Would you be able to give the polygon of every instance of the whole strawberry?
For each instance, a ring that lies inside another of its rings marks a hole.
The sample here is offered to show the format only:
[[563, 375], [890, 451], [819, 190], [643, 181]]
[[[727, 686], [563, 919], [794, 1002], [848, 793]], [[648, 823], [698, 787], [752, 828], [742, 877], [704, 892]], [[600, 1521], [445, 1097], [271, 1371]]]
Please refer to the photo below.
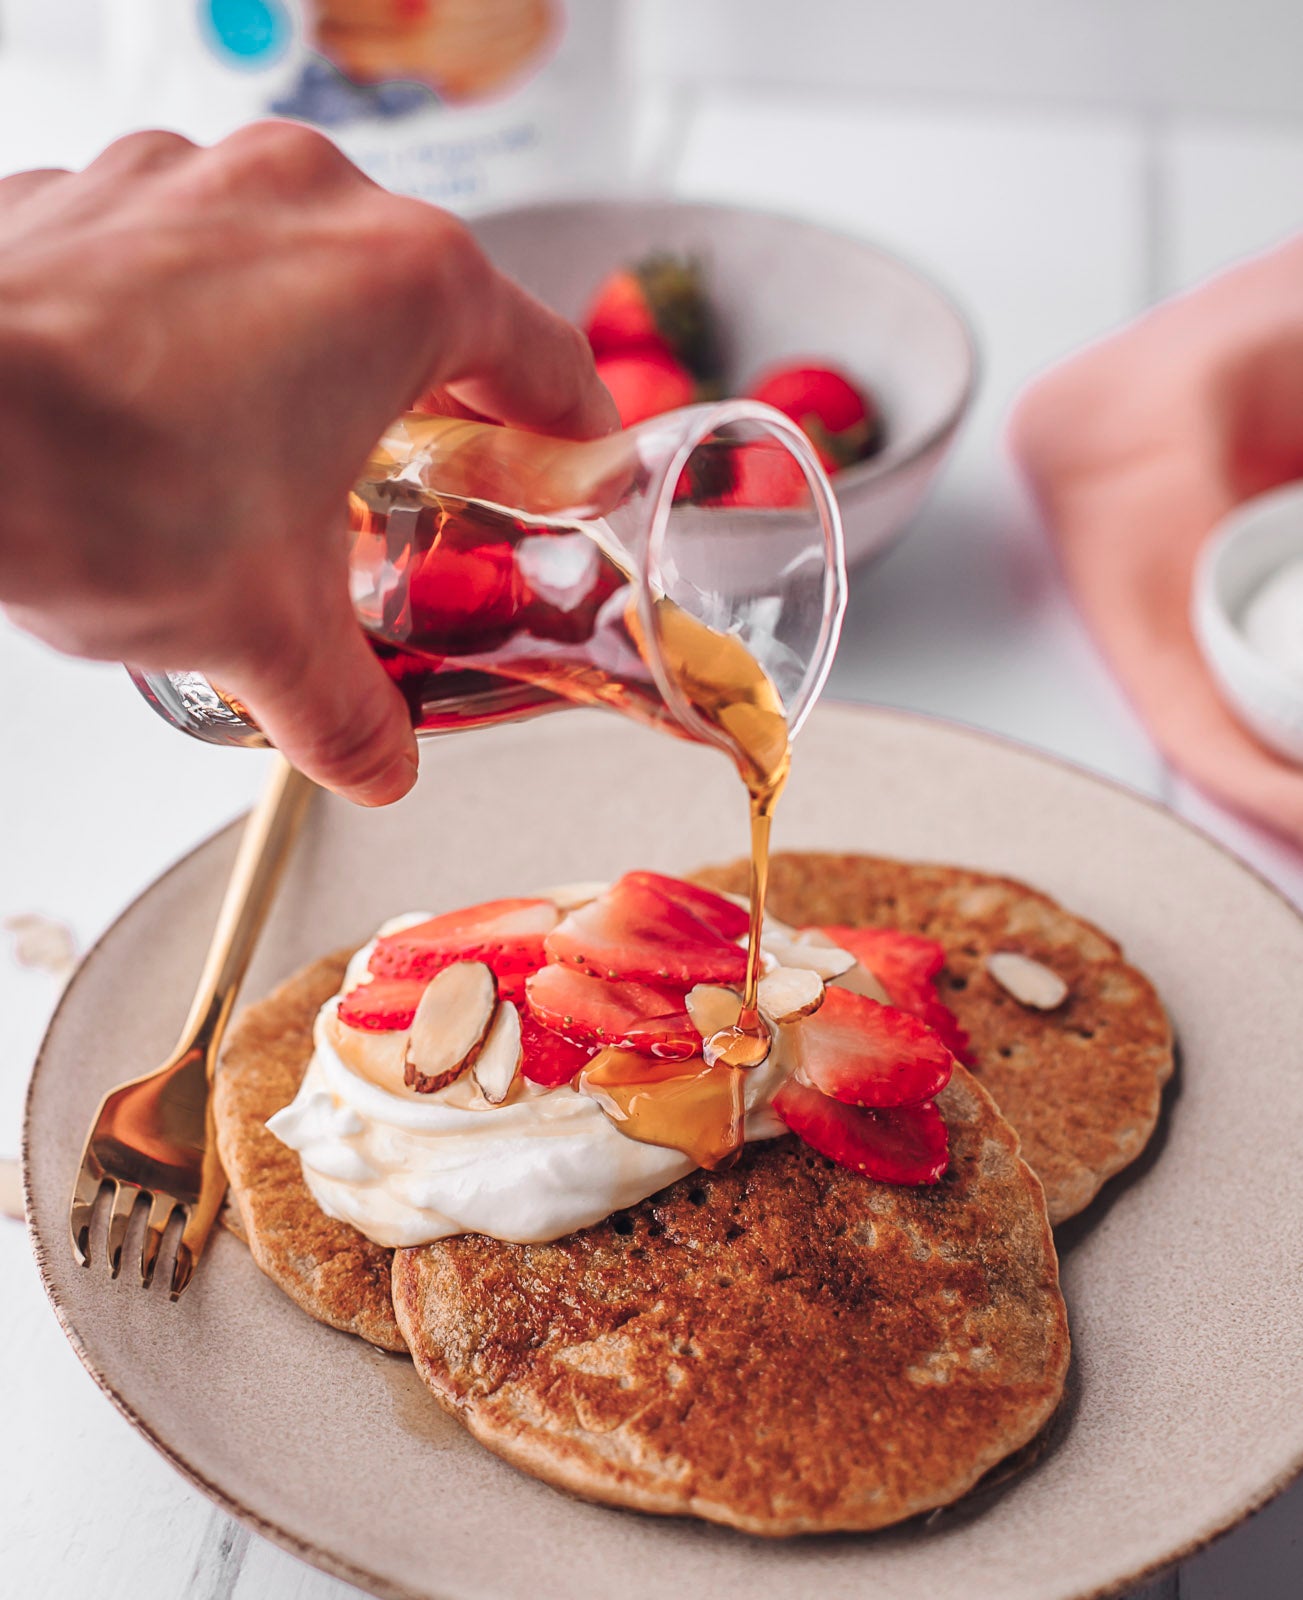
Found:
[[882, 444], [881, 414], [872, 394], [859, 388], [844, 373], [826, 366], [787, 363], [770, 367], [755, 378], [747, 392], [750, 398], [769, 404], [795, 421], [811, 440], [826, 471], [833, 472], [870, 457]]
[[631, 427], [649, 418], [691, 403], [694, 397], [694, 386], [691, 373], [668, 352], [654, 347], [644, 348], [600, 357], [596, 361], [597, 373], [613, 397], [623, 427]]
[[713, 315], [704, 292], [698, 267], [691, 261], [660, 252], [609, 275], [599, 287], [582, 324], [595, 355], [602, 357], [651, 350], [658, 351], [680, 362], [699, 384], [716, 384], [720, 371], [717, 335]]

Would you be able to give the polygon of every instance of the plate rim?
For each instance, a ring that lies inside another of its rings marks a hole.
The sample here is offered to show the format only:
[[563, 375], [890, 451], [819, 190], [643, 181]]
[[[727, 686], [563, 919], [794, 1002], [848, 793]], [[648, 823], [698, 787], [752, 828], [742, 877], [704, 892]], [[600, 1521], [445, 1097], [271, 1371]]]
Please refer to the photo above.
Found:
[[[57, 1023], [83, 973], [124, 920], [161, 884], [212, 844], [241, 826], [248, 812], [243, 812], [209, 832], [157, 874], [119, 910], [83, 953], [63, 989], [43, 1033], [25, 1090], [19, 1154], [26, 1231], [43, 1289], [59, 1325], [82, 1366], [123, 1418], [185, 1479], [232, 1518], [311, 1566], [384, 1600], [459, 1600], [451, 1591], [415, 1590], [394, 1582], [288, 1530], [204, 1476], [149, 1424], [93, 1361], [60, 1300], [48, 1266], [47, 1242], [35, 1231], [31, 1178], [32, 1116], [35, 1091]], [[1068, 772], [1121, 795], [1195, 837], [1268, 892], [1302, 925], [1303, 910], [1261, 871], [1199, 825], [1126, 782], [1009, 735], [936, 714], [825, 696], [819, 705], [870, 717], [948, 731], [997, 748], [1011, 749], [1051, 768]], [[1292, 1460], [1225, 1520], [1156, 1560], [1106, 1584], [1075, 1592], [1070, 1600], [1111, 1600], [1188, 1560], [1236, 1529], [1303, 1477], [1303, 1437]]]

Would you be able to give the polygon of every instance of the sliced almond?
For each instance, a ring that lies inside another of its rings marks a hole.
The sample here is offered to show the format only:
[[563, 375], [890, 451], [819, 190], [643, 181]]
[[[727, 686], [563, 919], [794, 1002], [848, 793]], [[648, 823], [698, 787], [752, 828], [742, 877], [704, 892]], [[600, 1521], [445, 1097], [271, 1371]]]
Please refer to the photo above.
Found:
[[610, 886], [607, 882], [599, 880], [591, 880], [560, 885], [540, 891], [541, 897], [551, 901], [561, 913], [581, 907], [600, 897]]
[[489, 1029], [472, 1066], [472, 1072], [480, 1091], [489, 1103], [496, 1106], [504, 1103], [511, 1091], [523, 1058], [522, 1034], [518, 1008], [511, 1002], [502, 1002], [498, 1006]]
[[1068, 997], [1068, 985], [1059, 975], [1043, 964], [1018, 952], [998, 951], [987, 957], [986, 965], [990, 976], [1009, 994], [1022, 1005], [1042, 1011], [1053, 1011]]
[[380, 1032], [349, 1027], [333, 1010], [325, 1016], [323, 1026], [327, 1041], [344, 1065], [361, 1077], [392, 1093], [404, 1093], [406, 1051], [408, 1035], [406, 1030]]
[[874, 974], [860, 963], [854, 962], [848, 969], [837, 977], [836, 982], [838, 986], [876, 1001], [881, 1004], [891, 1004], [890, 998], [885, 988]]
[[700, 984], [687, 993], [685, 1004], [691, 1021], [705, 1041], [736, 1024], [741, 1012], [741, 997], [735, 990], [717, 985]]
[[404, 1082], [419, 1094], [435, 1093], [457, 1079], [471, 1064], [482, 1047], [497, 1007], [496, 979], [490, 968], [482, 962], [462, 962], [445, 967], [430, 981], [420, 999], [408, 1034]]
[[559, 911], [554, 903], [549, 903], [550, 897], [541, 896], [535, 901], [499, 917], [493, 925], [492, 931], [499, 936], [530, 936], [546, 934], [560, 919]]
[[772, 1021], [780, 1024], [792, 1022], [817, 1010], [824, 1000], [825, 987], [823, 979], [815, 972], [809, 969], [796, 967], [780, 967], [761, 979], [758, 986], [757, 997], [760, 1010]]
[[856, 964], [854, 956], [838, 947], [823, 936], [812, 931], [800, 934], [774, 929], [767, 918], [762, 939], [765, 951], [776, 959], [780, 966], [809, 970], [825, 981], [836, 978]]

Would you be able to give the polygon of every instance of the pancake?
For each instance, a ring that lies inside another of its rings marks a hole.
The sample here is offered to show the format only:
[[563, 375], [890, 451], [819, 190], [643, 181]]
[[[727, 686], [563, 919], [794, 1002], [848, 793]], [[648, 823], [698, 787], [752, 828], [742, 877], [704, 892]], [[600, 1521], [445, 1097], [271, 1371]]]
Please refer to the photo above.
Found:
[[219, 1155], [229, 1179], [232, 1231], [244, 1238], [259, 1268], [313, 1317], [392, 1351], [406, 1348], [394, 1318], [389, 1289], [392, 1251], [370, 1242], [352, 1226], [325, 1216], [303, 1181], [299, 1155], [282, 1144], [265, 1127], [266, 1120], [294, 1098], [312, 1054], [312, 1026], [318, 1009], [340, 986], [348, 958], [347, 951], [321, 959], [295, 975], [266, 998], [244, 1009], [231, 1029], [215, 1081], [213, 1103]]
[[1017, 1137], [976, 1082], [960, 1068], [940, 1100], [951, 1136], [951, 1169], [936, 1187], [909, 1189], [877, 1183], [829, 1163], [791, 1136], [749, 1147], [727, 1173], [698, 1172], [625, 1212], [550, 1245], [511, 1245], [471, 1234], [395, 1253], [393, 1287], [397, 1320], [420, 1372], [439, 1402], [485, 1445], [518, 1467], [586, 1498], [656, 1513], [686, 1513], [766, 1536], [878, 1528], [953, 1500], [1036, 1435], [1059, 1403], [1069, 1352], [1066, 1316], [1041, 1186], [1017, 1154]]
[[[1107, 935], [1021, 882], [966, 870], [856, 855], [781, 853], [772, 858], [768, 904], [774, 915], [793, 925], [867, 924], [895, 927], [935, 939], [948, 955], [937, 989], [973, 1042], [972, 1069], [1021, 1136], [1023, 1156], [1042, 1181], [1051, 1222], [1058, 1223], [1085, 1208], [1106, 1180], [1138, 1157], [1156, 1125], [1163, 1088], [1174, 1067], [1171, 1028], [1154, 989]], [[1011, 948], [1047, 965], [1068, 983], [1069, 998], [1052, 1013], [1031, 1010], [1018, 1003], [988, 975], [986, 955]], [[699, 871], [695, 880], [720, 890], [744, 894], [748, 884], [748, 862]]]

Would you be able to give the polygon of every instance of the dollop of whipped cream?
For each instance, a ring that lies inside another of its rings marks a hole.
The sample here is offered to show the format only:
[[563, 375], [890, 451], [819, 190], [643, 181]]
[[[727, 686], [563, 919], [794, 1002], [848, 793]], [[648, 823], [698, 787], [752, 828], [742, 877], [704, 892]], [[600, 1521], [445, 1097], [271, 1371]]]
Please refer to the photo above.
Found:
[[[676, 1150], [640, 1143], [619, 1132], [595, 1100], [568, 1085], [549, 1090], [520, 1079], [506, 1103], [494, 1106], [484, 1099], [469, 1071], [437, 1093], [419, 1096], [393, 1094], [351, 1070], [332, 1047], [324, 1023], [341, 998], [366, 977], [374, 940], [353, 955], [339, 993], [325, 1003], [315, 1022], [313, 1055], [295, 1100], [268, 1120], [269, 1131], [300, 1156], [304, 1180], [320, 1208], [382, 1246], [409, 1247], [470, 1231], [517, 1244], [549, 1241], [587, 1227], [686, 1176], [697, 1164]], [[767, 1063], [747, 1073], [745, 1137], [750, 1142], [788, 1132], [769, 1103], [787, 1073], [776, 1049]], [[428, 913], [398, 916], [380, 928], [378, 938], [426, 920]]]

